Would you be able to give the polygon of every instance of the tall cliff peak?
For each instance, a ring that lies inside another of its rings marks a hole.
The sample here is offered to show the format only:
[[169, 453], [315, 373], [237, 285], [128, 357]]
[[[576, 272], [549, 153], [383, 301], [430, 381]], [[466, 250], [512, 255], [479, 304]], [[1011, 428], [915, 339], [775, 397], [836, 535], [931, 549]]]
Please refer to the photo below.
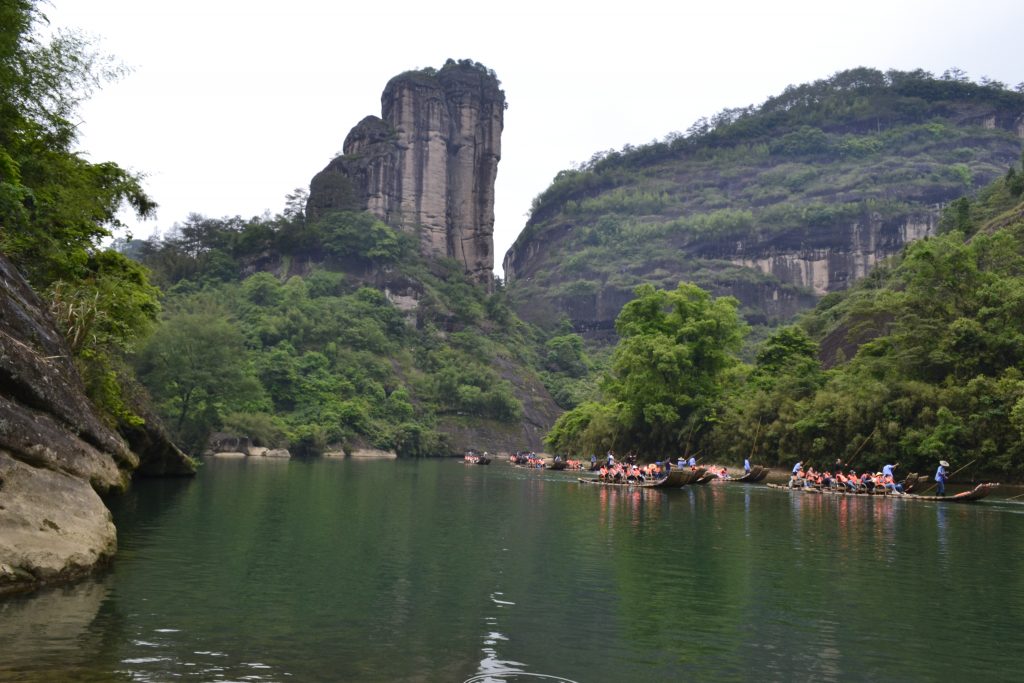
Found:
[[418, 234], [421, 252], [426, 256], [455, 258], [480, 284], [491, 285], [493, 265], [494, 186], [499, 160], [505, 98], [494, 72], [471, 60], [449, 61], [443, 67], [404, 72], [388, 81], [382, 96], [382, 116], [367, 116], [352, 129], [344, 141], [343, 153], [312, 179], [306, 214], [311, 221], [331, 210], [367, 210], [395, 228]]

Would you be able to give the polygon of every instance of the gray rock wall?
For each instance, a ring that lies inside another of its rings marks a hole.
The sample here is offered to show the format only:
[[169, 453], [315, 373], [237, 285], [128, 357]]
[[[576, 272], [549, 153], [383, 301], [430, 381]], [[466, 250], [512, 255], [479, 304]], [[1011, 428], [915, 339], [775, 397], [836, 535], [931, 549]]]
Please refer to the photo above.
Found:
[[[741, 239], [684, 238], [666, 243], [666, 250], [684, 252], [690, 259], [686, 268], [657, 259], [622, 267], [621, 271], [634, 279], [627, 287], [602, 280], [598, 272], [573, 275], [599, 284], [593, 292], [564, 294], [545, 292], [516, 303], [518, 315], [540, 325], [550, 325], [567, 315], [576, 331], [592, 337], [614, 339], [614, 321], [623, 305], [633, 298], [635, 283], [650, 282], [658, 287], [671, 288], [680, 281], [696, 281], [716, 296], [731, 295], [740, 300], [749, 322], [777, 324], [812, 306], [819, 296], [845, 289], [868, 274], [877, 263], [896, 253], [912, 241], [936, 234], [940, 206], [888, 219], [872, 214], [850, 223], [773, 233], [754, 233]], [[549, 229], [545, 240], [533, 239], [511, 248], [505, 256], [505, 272], [514, 289], [546, 269], [549, 289], [554, 291], [560, 283], [558, 265], [546, 256], [556, 243], [569, 237], [570, 227]], [[731, 277], [726, 271], [737, 266], [754, 270], [769, 277], [761, 282]]]
[[937, 206], [933, 212], [890, 222], [874, 216], [864, 221], [818, 232], [814, 241], [794, 241], [791, 235], [777, 240], [769, 239], [734, 243], [731, 251], [720, 244], [703, 250], [705, 255], [714, 255], [728, 260], [737, 265], [755, 269], [764, 274], [772, 276], [782, 283], [810, 289], [818, 296], [845, 289], [868, 274], [877, 263], [897, 253], [908, 243], [936, 234], [939, 211]]
[[[0, 595], [81, 576], [111, 557], [116, 549], [116, 534], [111, 517], [98, 494], [125, 489], [131, 472], [140, 465], [140, 458], [118, 433], [101, 420], [88, 400], [70, 352], [40, 299], [7, 259], [0, 255]], [[151, 441], [184, 457], [171, 443], [151, 434]]]

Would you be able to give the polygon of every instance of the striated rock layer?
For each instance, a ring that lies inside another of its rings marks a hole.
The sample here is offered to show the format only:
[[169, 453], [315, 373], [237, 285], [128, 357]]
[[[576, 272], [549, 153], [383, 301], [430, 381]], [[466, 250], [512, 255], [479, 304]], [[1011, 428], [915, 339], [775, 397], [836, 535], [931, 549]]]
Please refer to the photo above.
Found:
[[[909, 242], [936, 234], [941, 207], [921, 207], [913, 213], [886, 219], [869, 212], [859, 220], [810, 231], [797, 230], [766, 235], [754, 233], [738, 239], [681, 238], [667, 243], [670, 250], [689, 259], [687, 269], [670, 259], [654, 259], [622, 268], [621, 273], [632, 278], [629, 285], [601, 282], [590, 291], [575, 291], [533, 298], [517, 312], [526, 319], [543, 324], [565, 315], [577, 331], [596, 337], [612, 334], [617, 313], [634, 295], [635, 280], [649, 281], [662, 288], [673, 288], [680, 280], [693, 280], [698, 273], [709, 281], [699, 283], [717, 296], [732, 295], [740, 301], [748, 322], [775, 324], [813, 306], [820, 296], [845, 289], [868, 274], [877, 263], [899, 252]], [[556, 272], [545, 253], [560, 236], [558, 231], [549, 231], [550, 241], [534, 240], [509, 250], [503, 266], [512, 288], [517, 293], [540, 271]], [[734, 274], [739, 268], [759, 272], [764, 278], [753, 281]]]
[[[116, 531], [100, 494], [125, 489], [132, 471], [140, 466], [139, 452], [99, 418], [87, 397], [65, 341], [56, 328], [43, 303], [8, 260], [0, 254], [0, 594], [79, 577], [111, 557], [116, 549]], [[159, 468], [144, 460], [146, 467], [182, 474], [194, 473], [187, 458], [158, 433], [156, 424], [148, 430], [149, 445], [159, 447], [162, 459]]]
[[476, 280], [490, 287], [493, 265], [494, 186], [499, 159], [505, 99], [496, 76], [482, 65], [465, 60], [456, 63], [450, 60], [442, 69], [405, 72], [389, 81], [382, 96], [382, 117], [368, 116], [355, 126], [344, 141], [343, 153], [312, 179], [306, 214], [312, 220], [331, 210], [368, 210], [390, 226], [418, 235], [423, 255], [456, 258]]

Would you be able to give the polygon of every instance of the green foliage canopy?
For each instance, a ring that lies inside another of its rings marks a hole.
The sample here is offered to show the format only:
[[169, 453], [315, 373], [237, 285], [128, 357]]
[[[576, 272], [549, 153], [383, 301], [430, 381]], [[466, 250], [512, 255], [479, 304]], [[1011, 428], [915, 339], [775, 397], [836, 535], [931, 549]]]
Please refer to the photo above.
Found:
[[556, 450], [574, 452], [612, 447], [622, 450], [637, 450], [648, 456], [661, 457], [670, 455], [685, 447], [712, 417], [714, 408], [724, 388], [728, 371], [738, 364], [737, 354], [742, 344], [746, 328], [737, 315], [737, 302], [729, 297], [715, 299], [695, 285], [682, 283], [673, 291], [657, 290], [649, 285], [638, 286], [635, 298], [625, 305], [615, 323], [621, 339], [613, 352], [610, 372], [601, 385], [604, 401], [586, 403], [563, 415], [547, 439]]
[[[762, 345], [747, 382], [735, 385], [721, 404], [718, 421], [704, 444], [724, 457], [739, 458], [756, 448], [757, 457], [770, 464], [801, 459], [823, 466], [857, 456], [857, 467], [877, 468], [886, 462], [900, 462], [904, 472], [930, 472], [939, 458], [958, 466], [972, 463], [969, 477], [1024, 478], [1024, 439], [1021, 431], [1024, 397], [1024, 210], [1014, 186], [1015, 173], [997, 181], [977, 196], [953, 203], [943, 218], [944, 234], [908, 245], [901, 257], [879, 267], [847, 292], [830, 296], [800, 321], [800, 328], [782, 328]], [[832, 368], [823, 372], [814, 358], [818, 346], [810, 338], [822, 339], [822, 355]]]
[[44, 44], [33, 30], [44, 18], [31, 0], [4, 3], [0, 25], [0, 249], [10, 256], [38, 289], [43, 289], [58, 279], [72, 279], [82, 276], [90, 251], [119, 224], [116, 214], [125, 201], [141, 216], [150, 215], [157, 205], [143, 192], [139, 177], [110, 162], [91, 163], [72, 150], [77, 136], [73, 117], [79, 103], [104, 81], [117, 77], [121, 71], [95, 52], [87, 40], [75, 34], [59, 34]]

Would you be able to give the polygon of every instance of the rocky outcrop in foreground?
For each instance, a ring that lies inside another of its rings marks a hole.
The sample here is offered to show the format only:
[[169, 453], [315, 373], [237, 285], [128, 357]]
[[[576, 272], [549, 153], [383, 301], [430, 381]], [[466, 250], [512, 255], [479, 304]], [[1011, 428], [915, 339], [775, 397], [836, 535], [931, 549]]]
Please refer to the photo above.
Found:
[[312, 220], [331, 210], [368, 210], [393, 227], [418, 235], [423, 255], [455, 258], [480, 282], [490, 287], [493, 267], [494, 184], [499, 160], [505, 98], [495, 74], [479, 64], [464, 60], [457, 63], [450, 60], [443, 68], [406, 72], [389, 81], [382, 96], [382, 117], [368, 116], [355, 126], [344, 141], [343, 153], [312, 179], [306, 214]]
[[[10, 263], [0, 255], [0, 594], [79, 577], [110, 558], [116, 550], [116, 530], [99, 494], [124, 490], [141, 460], [124, 439], [99, 418], [87, 398], [69, 350], [40, 299]], [[150, 439], [164, 451], [165, 462], [159, 469], [189, 474], [188, 459], [151, 428]]]

